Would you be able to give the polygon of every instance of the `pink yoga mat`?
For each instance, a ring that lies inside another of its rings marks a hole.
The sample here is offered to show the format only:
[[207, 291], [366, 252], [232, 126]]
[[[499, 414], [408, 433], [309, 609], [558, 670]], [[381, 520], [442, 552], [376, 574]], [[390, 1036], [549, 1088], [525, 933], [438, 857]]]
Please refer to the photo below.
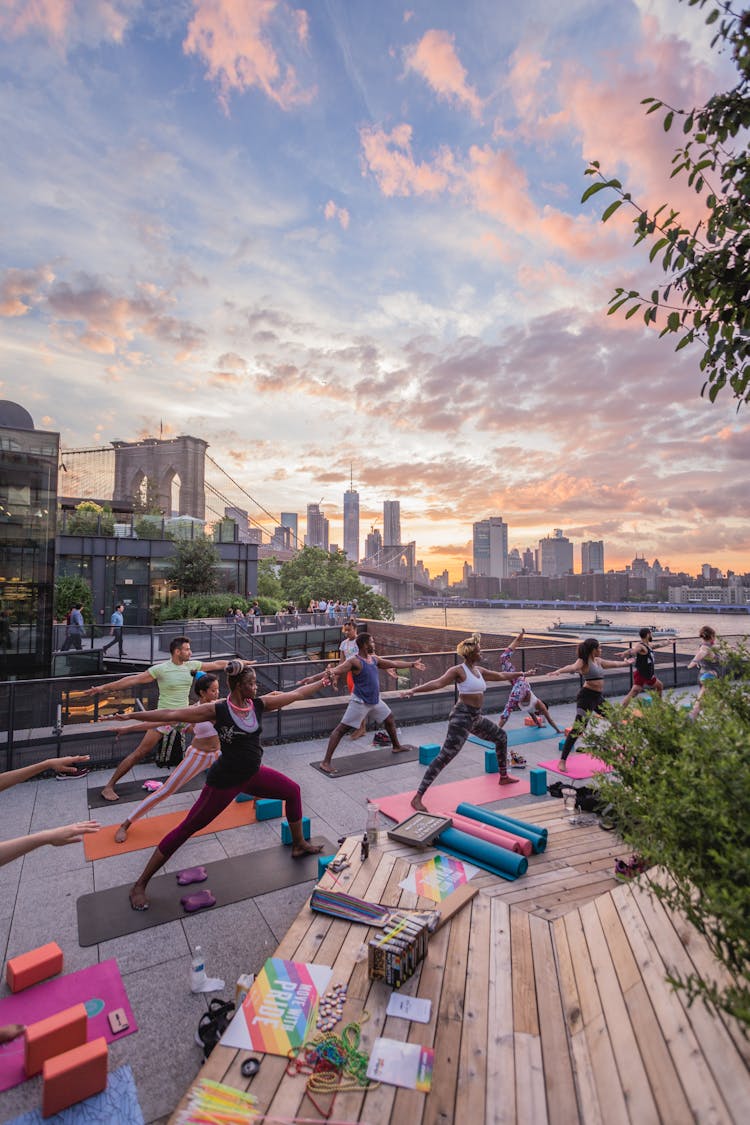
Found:
[[[84, 1003], [88, 1013], [88, 1042], [103, 1035], [109, 1043], [131, 1034], [138, 1029], [115, 958], [102, 963], [46, 981], [0, 1000], [0, 1026], [16, 1023], [27, 1025], [48, 1017], [77, 1003]], [[0, 1092], [9, 1089], [25, 1080], [24, 1063], [24, 1036], [0, 1046]], [[127, 1030], [116, 1035], [112, 1033], [107, 1017], [108, 1013], [119, 1008], [124, 1009], [129, 1026]]]
[[558, 766], [559, 758], [540, 762], [539, 766], [556, 773], [562, 777], [569, 777], [575, 780], [579, 780], [591, 777], [594, 773], [603, 772], [611, 772], [611, 767], [598, 759], [582, 752], [583, 753], [572, 753], [567, 760], [567, 772], [561, 771]]
[[528, 857], [533, 854], [532, 842], [511, 833], [453, 812], [451, 816], [453, 823], [453, 827], [465, 833]]
[[[519, 779], [517, 784], [499, 787], [497, 774], [483, 774], [478, 777], [455, 782], [453, 784], [433, 785], [427, 791], [423, 800], [429, 811], [438, 815], [451, 816], [460, 802], [465, 801], [477, 804], [485, 804], [513, 796], [522, 796], [531, 792], [527, 778]], [[399, 822], [414, 814], [410, 802], [416, 790], [410, 790], [396, 795], [370, 798], [384, 815]]]

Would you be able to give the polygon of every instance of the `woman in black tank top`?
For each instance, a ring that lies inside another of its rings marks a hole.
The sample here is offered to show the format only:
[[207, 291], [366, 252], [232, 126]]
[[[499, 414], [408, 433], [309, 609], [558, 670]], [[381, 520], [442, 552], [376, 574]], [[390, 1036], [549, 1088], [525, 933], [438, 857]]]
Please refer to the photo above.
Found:
[[578, 673], [584, 680], [576, 698], [576, 717], [572, 727], [565, 740], [557, 768], [560, 772], [567, 773], [567, 759], [593, 713], [601, 714], [604, 701], [604, 682], [601, 673], [606, 668], [621, 668], [623, 663], [630, 658], [625, 654], [621, 654], [620, 659], [616, 661], [601, 658], [600, 642], [595, 638], [588, 638], [578, 645], [578, 658], [574, 663], [555, 670], [552, 676], [568, 673]]

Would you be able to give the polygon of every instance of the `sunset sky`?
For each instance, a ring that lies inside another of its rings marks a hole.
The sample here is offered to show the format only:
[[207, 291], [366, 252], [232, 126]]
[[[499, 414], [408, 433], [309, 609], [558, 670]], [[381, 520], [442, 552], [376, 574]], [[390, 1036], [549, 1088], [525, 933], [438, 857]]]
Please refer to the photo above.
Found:
[[692, 572], [705, 562], [742, 572], [750, 569], [750, 425], [727, 395], [713, 406], [701, 398], [700, 351], [677, 353], [639, 318], [605, 315], [615, 285], [651, 290], [657, 270], [635, 249], [626, 208], [602, 226], [603, 193], [581, 206], [587, 160], [596, 159], [647, 205], [671, 200], [696, 218], [696, 199], [668, 177], [679, 131], [665, 135], [659, 113], [646, 117], [639, 102], [649, 94], [688, 108], [732, 81], [730, 62], [710, 49], [704, 14], [674, 0], [450, 0], [404, 4], [377, 0], [0, 0], [1, 81], [0, 396], [25, 404], [39, 427], [61, 431], [64, 449], [150, 436], [190, 433], [207, 439], [211, 455], [271, 511], [300, 511], [321, 497], [339, 544], [342, 497], [352, 468], [362, 507], [362, 540], [371, 523], [382, 527], [382, 500], [401, 499], [403, 532], [433, 573], [471, 559], [471, 523], [498, 514], [510, 524], [510, 545], [524, 548], [560, 526], [572, 540], [604, 538], [608, 568], [640, 554]]

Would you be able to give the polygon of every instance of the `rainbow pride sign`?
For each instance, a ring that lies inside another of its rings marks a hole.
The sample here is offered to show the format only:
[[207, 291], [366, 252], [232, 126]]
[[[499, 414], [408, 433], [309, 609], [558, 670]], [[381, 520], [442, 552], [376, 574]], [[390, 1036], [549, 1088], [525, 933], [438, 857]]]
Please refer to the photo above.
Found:
[[319, 996], [324, 993], [333, 971], [326, 966], [269, 958], [257, 976], [239, 1010], [230, 1023], [221, 1041], [223, 1045], [287, 1057], [290, 1050], [299, 1048], [307, 1041], [316, 1023]]
[[467, 882], [476, 872], [476, 868], [450, 856], [438, 855], [415, 869], [414, 875], [415, 881], [415, 889], [418, 894], [437, 902], [442, 901], [459, 886]]

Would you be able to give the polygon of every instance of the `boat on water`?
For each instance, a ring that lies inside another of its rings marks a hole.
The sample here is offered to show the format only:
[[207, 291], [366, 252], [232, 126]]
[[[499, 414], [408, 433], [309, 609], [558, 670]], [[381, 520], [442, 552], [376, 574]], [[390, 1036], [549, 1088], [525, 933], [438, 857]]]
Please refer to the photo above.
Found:
[[[548, 631], [561, 635], [572, 636], [577, 636], [589, 633], [596, 635], [601, 634], [606, 635], [610, 633], [614, 635], [623, 636], [638, 635], [642, 626], [617, 624], [610, 619], [600, 616], [597, 611], [593, 619], [582, 622], [564, 622], [559, 618], [548, 627]], [[678, 637], [678, 629], [671, 627], [662, 627], [652, 624], [648, 626], [654, 638]]]

